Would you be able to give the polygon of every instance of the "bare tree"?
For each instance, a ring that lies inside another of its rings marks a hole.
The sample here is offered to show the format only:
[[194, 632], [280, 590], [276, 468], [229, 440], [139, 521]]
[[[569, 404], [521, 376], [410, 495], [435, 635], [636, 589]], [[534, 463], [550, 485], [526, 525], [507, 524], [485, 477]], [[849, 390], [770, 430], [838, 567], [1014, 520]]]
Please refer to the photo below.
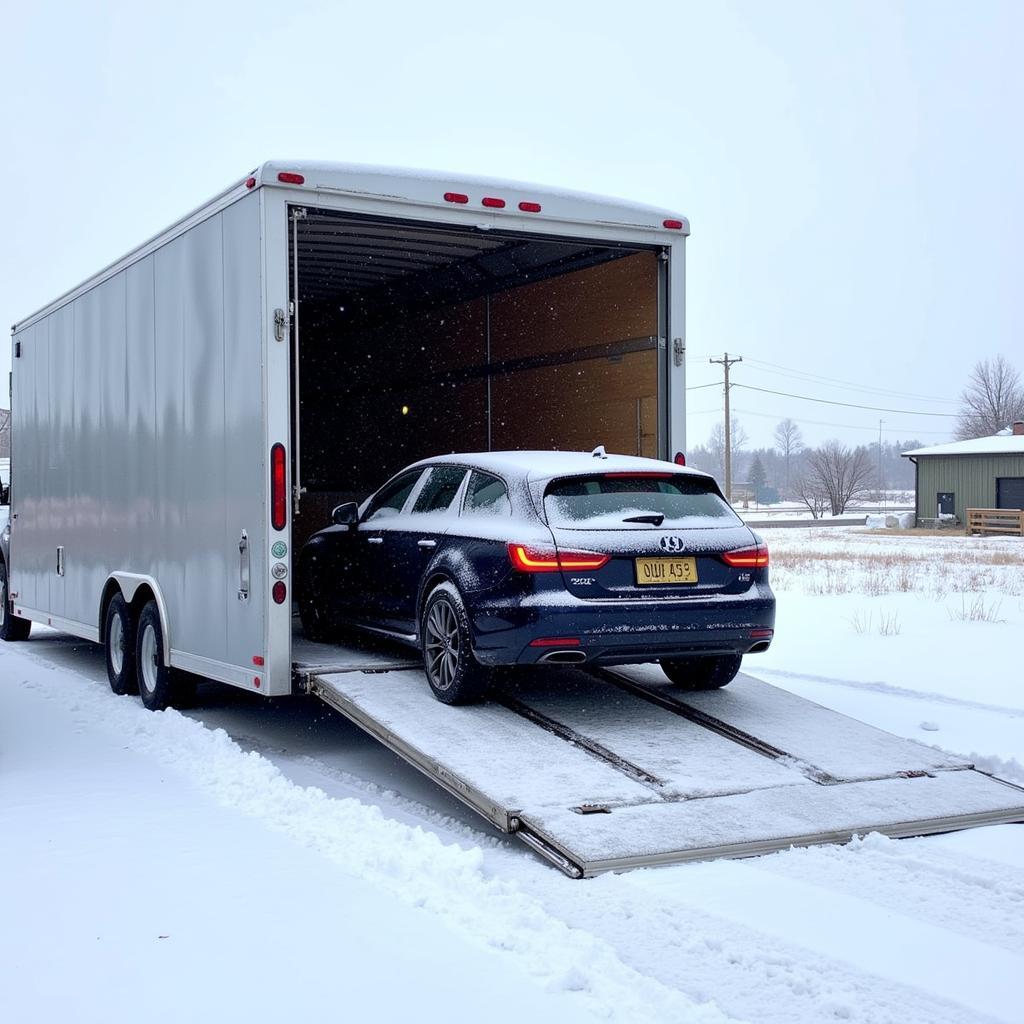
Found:
[[862, 447], [851, 449], [837, 440], [830, 440], [817, 449], [807, 452], [806, 471], [807, 483], [817, 493], [826, 495], [832, 515], [841, 515], [852, 499], [865, 491], [872, 476], [872, 462], [867, 449]]
[[997, 355], [993, 361], [983, 360], [976, 364], [960, 397], [961, 406], [955, 435], [958, 440], [989, 436], [1012, 424], [1016, 419], [1024, 419], [1024, 392], [1018, 371], [1001, 355]]
[[774, 433], [776, 446], [784, 460], [785, 471], [784, 486], [788, 492], [790, 485], [790, 474], [791, 458], [803, 450], [804, 446], [801, 429], [793, 420], [787, 417], [778, 423]]
[[808, 509], [814, 519], [821, 518], [829, 507], [829, 495], [817, 477], [805, 466], [796, 476], [793, 482], [794, 492], [799, 499]]
[[10, 456], [10, 421], [11, 415], [9, 410], [5, 409], [0, 409], [0, 458], [5, 458]]

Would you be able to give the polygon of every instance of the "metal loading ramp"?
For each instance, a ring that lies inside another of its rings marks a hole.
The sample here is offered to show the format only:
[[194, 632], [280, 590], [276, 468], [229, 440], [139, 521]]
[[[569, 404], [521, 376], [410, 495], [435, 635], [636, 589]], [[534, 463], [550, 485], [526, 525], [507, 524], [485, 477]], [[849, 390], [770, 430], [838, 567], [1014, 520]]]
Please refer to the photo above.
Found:
[[605, 871], [718, 857], [748, 856], [799, 845], [846, 841], [871, 830], [898, 838], [1024, 820], [1024, 790], [975, 770], [970, 763], [868, 726], [742, 674], [725, 690], [690, 695], [669, 685], [656, 665], [629, 669], [534, 671], [506, 685], [491, 702], [474, 707], [450, 708], [434, 700], [420, 671], [360, 667], [357, 661], [338, 672], [309, 673], [305, 686], [505, 832], [514, 834], [574, 878]]

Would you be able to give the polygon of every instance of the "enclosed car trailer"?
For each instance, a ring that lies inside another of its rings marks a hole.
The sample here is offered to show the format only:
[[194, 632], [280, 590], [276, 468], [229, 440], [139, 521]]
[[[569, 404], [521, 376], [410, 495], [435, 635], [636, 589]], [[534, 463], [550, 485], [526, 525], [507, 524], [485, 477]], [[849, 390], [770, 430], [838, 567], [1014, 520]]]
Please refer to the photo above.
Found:
[[308, 642], [295, 633], [291, 585], [295, 551], [341, 501], [362, 497], [396, 468], [447, 451], [593, 448], [669, 459], [684, 451], [684, 244], [689, 225], [673, 212], [532, 186], [330, 164], [268, 163], [140, 247], [13, 328], [11, 525], [0, 546], [3, 629], [14, 640], [32, 620], [118, 649], [117, 637], [106, 633], [111, 602], [125, 601], [132, 619], [158, 624], [164, 665], [270, 696], [311, 693], [344, 714], [502, 830], [516, 834], [571, 875], [706, 856], [745, 855], [796, 843], [836, 841], [869, 828], [903, 836], [1024, 818], [1024, 794], [963, 762], [876, 731], [742, 676], [727, 692], [684, 696], [644, 669], [525, 677], [479, 708], [452, 709], [433, 700], [415, 660]]

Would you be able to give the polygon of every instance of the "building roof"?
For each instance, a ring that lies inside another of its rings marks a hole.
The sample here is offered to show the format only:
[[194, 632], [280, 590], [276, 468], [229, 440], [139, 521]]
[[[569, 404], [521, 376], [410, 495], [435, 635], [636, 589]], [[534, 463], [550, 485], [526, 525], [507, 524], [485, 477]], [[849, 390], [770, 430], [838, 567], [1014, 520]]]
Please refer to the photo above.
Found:
[[913, 450], [902, 453], [906, 457], [950, 456], [955, 455], [993, 455], [1024, 454], [1024, 435], [1001, 434], [991, 436], [947, 443]]

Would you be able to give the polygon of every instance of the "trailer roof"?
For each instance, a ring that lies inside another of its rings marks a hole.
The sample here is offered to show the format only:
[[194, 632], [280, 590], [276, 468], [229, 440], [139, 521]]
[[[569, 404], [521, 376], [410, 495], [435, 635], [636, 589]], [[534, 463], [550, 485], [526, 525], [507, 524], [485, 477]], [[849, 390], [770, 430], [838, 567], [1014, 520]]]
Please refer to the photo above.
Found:
[[258, 188], [269, 187], [293, 190], [298, 194], [349, 195], [365, 200], [388, 201], [449, 210], [474, 211], [488, 227], [500, 228], [507, 217], [508, 230], [526, 231], [530, 222], [536, 223], [538, 232], [553, 232], [552, 223], [582, 222], [657, 233], [669, 240], [690, 234], [689, 221], [682, 215], [647, 205], [581, 192], [500, 179], [424, 170], [308, 160], [267, 161], [120, 258], [13, 325], [12, 333], [20, 330], [155, 250], [186, 230]]

